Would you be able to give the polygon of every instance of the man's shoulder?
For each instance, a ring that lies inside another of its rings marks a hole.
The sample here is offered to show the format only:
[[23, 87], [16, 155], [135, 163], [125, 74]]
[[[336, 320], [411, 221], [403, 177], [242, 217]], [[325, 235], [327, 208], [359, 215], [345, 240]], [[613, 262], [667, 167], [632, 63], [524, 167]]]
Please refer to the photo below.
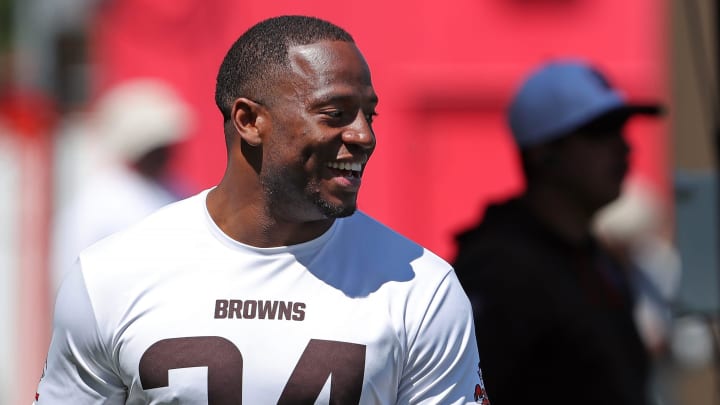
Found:
[[447, 261], [418, 243], [364, 212], [358, 211], [352, 216], [348, 218], [344, 228], [348, 234], [348, 238], [352, 238], [360, 249], [375, 259], [387, 261], [396, 258], [410, 264], [415, 268], [438, 268], [448, 271], [452, 268]]
[[152, 248], [156, 249], [164, 245], [176, 244], [184, 238], [195, 236], [203, 226], [203, 208], [201, 204], [204, 200], [201, 193], [167, 205], [163, 207], [132, 225], [101, 240], [81, 252], [86, 255], [101, 255], [105, 253], [120, 252], [130, 252]]
[[79, 256], [79, 267], [92, 299], [113, 295], [114, 292], [126, 291], [146, 281], [171, 273], [200, 254], [196, 248], [200, 246], [209, 246], [207, 241], [211, 238], [203, 217], [202, 204], [204, 200], [199, 194], [186, 199], [167, 205], [139, 222], [123, 230], [113, 234], [84, 249]]
[[395, 248], [424, 249], [424, 247], [418, 243], [389, 226], [362, 211], [358, 211], [346, 219], [345, 230], [350, 232], [354, 232], [363, 242], [378, 242], [370, 244], [377, 248], [382, 248], [383, 244], [387, 244]]
[[465, 284], [477, 286], [481, 284], [490, 289], [497, 284], [532, 289], [544, 280], [554, 277], [556, 273], [553, 268], [557, 263], [557, 244], [554, 237], [541, 226], [537, 222], [517, 200], [511, 200], [506, 203], [492, 206], [487, 210], [484, 218], [473, 228], [467, 231], [458, 238], [458, 253], [453, 263], [460, 279]]

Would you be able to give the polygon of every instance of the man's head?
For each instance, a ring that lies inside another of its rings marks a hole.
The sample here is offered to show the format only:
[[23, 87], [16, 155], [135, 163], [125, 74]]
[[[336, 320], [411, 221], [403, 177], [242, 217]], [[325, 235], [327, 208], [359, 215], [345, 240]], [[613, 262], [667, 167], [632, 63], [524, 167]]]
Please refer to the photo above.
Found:
[[661, 111], [657, 105], [631, 104], [625, 98], [598, 70], [578, 60], [550, 63], [533, 72], [522, 85], [512, 101], [509, 112], [509, 122], [513, 137], [521, 154], [528, 187], [554, 187], [565, 192], [584, 206], [590, 211], [594, 211], [618, 197], [624, 177], [628, 169], [629, 146], [624, 138], [623, 129], [628, 119], [637, 114], [657, 114]]
[[355, 212], [357, 195], [365, 165], [375, 146], [375, 137], [371, 126], [377, 101], [366, 61], [348, 33], [333, 24], [312, 17], [286, 16], [264, 21], [251, 28], [232, 47], [221, 66], [217, 86], [217, 102], [225, 118], [225, 128], [230, 161], [227, 176], [236, 176], [257, 185], [257, 193], [252, 195], [275, 220], [297, 223], [347, 216]]
[[98, 134], [101, 146], [114, 157], [134, 167], [147, 177], [156, 178], [162, 175], [169, 157], [170, 148], [185, 139], [194, 124], [194, 113], [190, 107], [180, 96], [170, 84], [155, 78], [134, 78], [116, 84], [103, 93], [94, 106], [92, 120], [94, 132]]
[[216, 82], [215, 101], [225, 120], [229, 120], [233, 101], [240, 97], [245, 97], [264, 104], [273, 102], [270, 85], [275, 77], [286, 74], [290, 66], [288, 51], [292, 46], [312, 44], [324, 40], [330, 40], [354, 43], [352, 36], [340, 27], [321, 19], [305, 16], [281, 16], [265, 20], [255, 25], [241, 35], [228, 51], [220, 67]]
[[629, 117], [638, 114], [657, 115], [660, 111], [659, 106], [652, 104], [635, 104], [627, 102], [623, 94], [618, 90], [612, 87], [606, 77], [599, 71], [590, 65], [580, 61], [559, 61], [546, 64], [533, 72], [523, 83], [512, 101], [509, 111], [509, 122], [515, 142], [521, 149], [550, 142], [575, 132], [584, 126], [609, 114], [617, 114]]

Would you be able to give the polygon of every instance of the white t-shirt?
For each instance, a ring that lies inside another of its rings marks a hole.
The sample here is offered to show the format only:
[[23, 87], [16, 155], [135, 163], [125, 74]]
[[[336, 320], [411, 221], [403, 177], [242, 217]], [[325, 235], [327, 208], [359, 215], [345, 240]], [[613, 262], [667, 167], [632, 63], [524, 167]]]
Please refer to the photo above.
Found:
[[482, 383], [470, 304], [450, 265], [435, 255], [360, 212], [337, 221], [324, 235], [302, 244], [273, 248], [255, 248], [230, 239], [216, 226], [206, 210], [206, 192], [168, 206], [128, 229], [103, 240], [82, 252], [78, 266], [63, 283], [56, 303], [53, 335], [45, 369], [39, 385], [36, 404], [273, 404], [277, 403], [340, 404], [450, 404], [473, 403]]

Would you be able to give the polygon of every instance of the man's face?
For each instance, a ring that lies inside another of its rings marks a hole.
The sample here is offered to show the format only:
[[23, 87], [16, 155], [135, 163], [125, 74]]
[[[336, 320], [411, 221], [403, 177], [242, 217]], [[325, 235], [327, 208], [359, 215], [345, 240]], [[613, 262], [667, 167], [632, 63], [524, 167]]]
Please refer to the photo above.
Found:
[[351, 215], [356, 209], [358, 193], [364, 168], [375, 147], [375, 138], [372, 128], [372, 121], [378, 101], [371, 82], [370, 71], [362, 55], [354, 44], [338, 41], [324, 41], [310, 45], [296, 46], [289, 49], [290, 74], [282, 78], [270, 93], [274, 96], [268, 107], [271, 127], [263, 142], [263, 157], [260, 176], [271, 214], [280, 221], [305, 222]]
[[629, 152], [629, 147], [623, 136], [622, 127], [618, 127], [584, 132], [572, 135], [563, 140], [556, 146], [556, 150], [558, 163], [555, 172], [558, 181], [562, 182], [566, 190], [578, 200], [589, 210], [594, 212], [615, 199], [620, 195], [621, 187], [629, 166], [628, 158]]

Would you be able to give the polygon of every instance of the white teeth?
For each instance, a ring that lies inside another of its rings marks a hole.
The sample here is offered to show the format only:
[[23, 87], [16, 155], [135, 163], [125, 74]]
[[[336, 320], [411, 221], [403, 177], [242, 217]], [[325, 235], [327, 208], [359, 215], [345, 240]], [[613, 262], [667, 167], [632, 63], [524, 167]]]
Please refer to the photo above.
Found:
[[334, 169], [350, 171], [357, 171], [357, 172], [361, 171], [362, 167], [362, 163], [352, 162], [328, 162], [327, 166]]

